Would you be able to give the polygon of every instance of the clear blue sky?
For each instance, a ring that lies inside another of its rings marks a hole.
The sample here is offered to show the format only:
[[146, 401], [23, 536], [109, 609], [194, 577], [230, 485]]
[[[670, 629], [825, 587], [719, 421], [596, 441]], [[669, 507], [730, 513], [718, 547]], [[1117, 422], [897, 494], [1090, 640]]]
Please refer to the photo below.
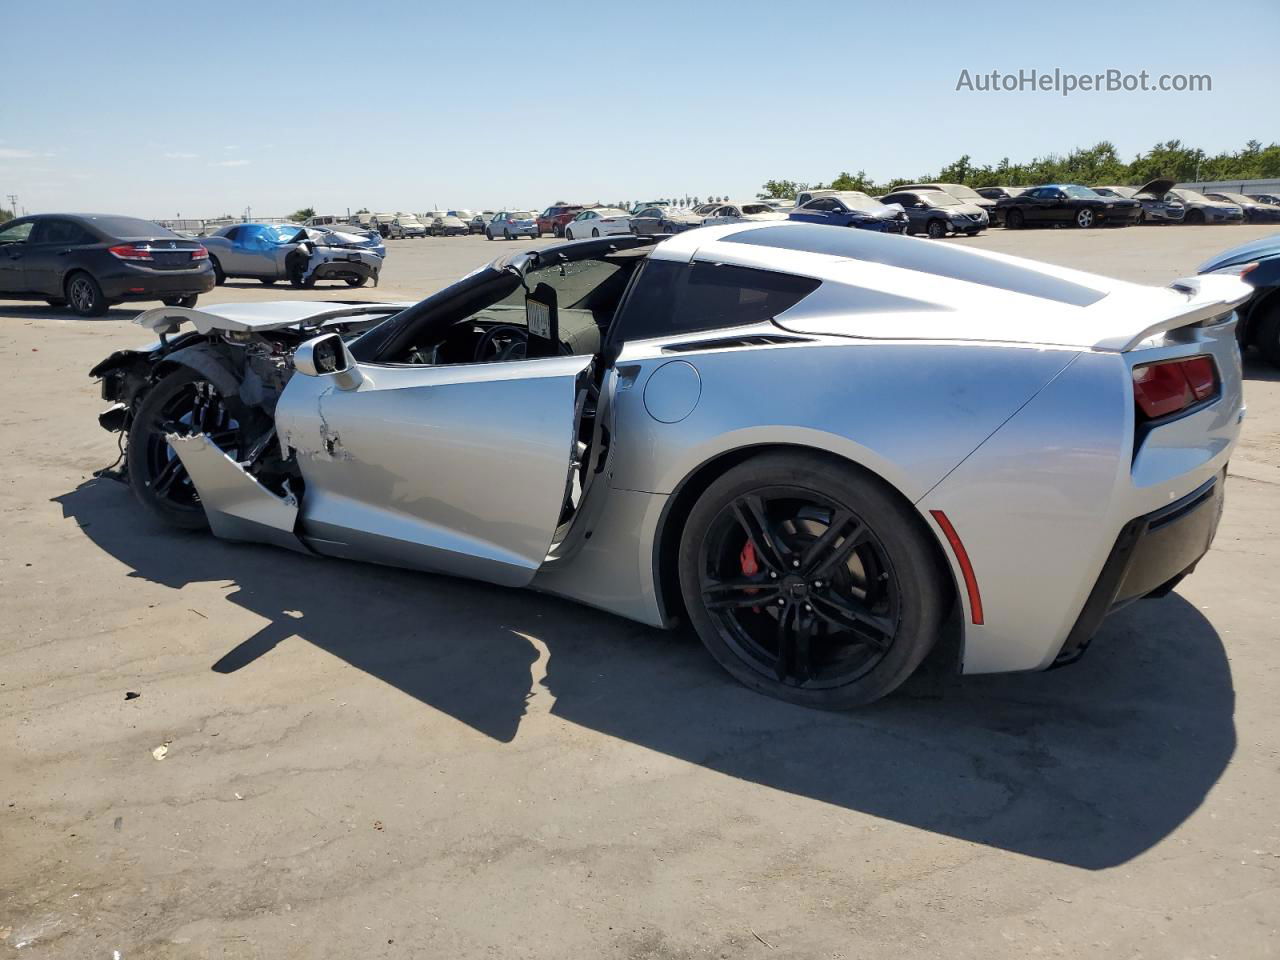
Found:
[[[1127, 3], [946, 3], [760, 2], [708, 0], [621, 2], [297, 2], [113, 3], [44, 1], [0, 8], [6, 60], [0, 103], [0, 197], [15, 192], [28, 210], [97, 209], [151, 216], [211, 216], [245, 209], [274, 216], [308, 204], [322, 211], [544, 205], [557, 199], [613, 201], [683, 193], [749, 196], [770, 177], [815, 181], [862, 168], [878, 179], [931, 172], [966, 152], [979, 163], [1032, 157], [1110, 138], [1126, 158], [1160, 140], [1176, 137], [1212, 152], [1280, 138], [1280, 2], [1161, 3], [1147, 12]], [[1032, 69], [1212, 74], [1212, 93], [967, 93], [954, 90], [961, 71]]]

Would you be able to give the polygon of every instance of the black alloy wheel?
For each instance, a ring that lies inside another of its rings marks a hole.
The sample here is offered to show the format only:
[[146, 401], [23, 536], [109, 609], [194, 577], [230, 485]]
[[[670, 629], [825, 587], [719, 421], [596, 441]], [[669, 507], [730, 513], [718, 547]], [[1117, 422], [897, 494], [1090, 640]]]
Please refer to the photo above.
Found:
[[945, 222], [936, 218], [928, 222], [927, 231], [927, 235], [932, 239], [941, 239], [946, 237], [947, 233], [947, 227]]
[[215, 445], [237, 460], [242, 447], [240, 426], [245, 413], [237, 399], [223, 397], [211, 383], [193, 369], [180, 368], [156, 385], [140, 404], [129, 429], [127, 456], [129, 483], [139, 501], [161, 519], [173, 526], [185, 529], [204, 529], [208, 525], [197, 491], [180, 459], [167, 440], [167, 434], [187, 435], [204, 432]]
[[97, 281], [88, 273], [79, 270], [66, 279], [65, 286], [66, 300], [73, 311], [83, 317], [99, 316], [105, 313], [109, 306]]
[[949, 593], [940, 564], [918, 517], [877, 479], [821, 455], [766, 455], [743, 463], [712, 484], [692, 510], [681, 543], [680, 574], [683, 596], [694, 625], [708, 650], [729, 672], [754, 690], [804, 705], [840, 709], [870, 702], [895, 689], [916, 667], [936, 641]]

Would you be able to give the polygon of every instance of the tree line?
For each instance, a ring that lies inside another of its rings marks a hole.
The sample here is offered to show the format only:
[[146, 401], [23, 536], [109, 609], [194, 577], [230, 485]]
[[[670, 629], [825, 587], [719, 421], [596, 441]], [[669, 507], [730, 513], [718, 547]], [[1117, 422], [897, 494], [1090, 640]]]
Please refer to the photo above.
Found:
[[928, 182], [958, 183], [972, 187], [993, 186], [1031, 186], [1047, 183], [1078, 183], [1088, 185], [1140, 185], [1158, 177], [1169, 177], [1178, 182], [1204, 182], [1280, 178], [1280, 144], [1272, 143], [1264, 147], [1259, 140], [1249, 140], [1242, 150], [1209, 155], [1204, 150], [1184, 145], [1179, 139], [1161, 142], [1127, 162], [1121, 159], [1113, 143], [1106, 141], [1062, 155], [1050, 154], [1017, 164], [1004, 157], [996, 164], [977, 165], [967, 153], [935, 173], [877, 183], [860, 170], [856, 173], [842, 172], [828, 184], [811, 184], [788, 180], [766, 180], [758, 196], [792, 199], [805, 189], [859, 190], [873, 195], [888, 193], [901, 184]]

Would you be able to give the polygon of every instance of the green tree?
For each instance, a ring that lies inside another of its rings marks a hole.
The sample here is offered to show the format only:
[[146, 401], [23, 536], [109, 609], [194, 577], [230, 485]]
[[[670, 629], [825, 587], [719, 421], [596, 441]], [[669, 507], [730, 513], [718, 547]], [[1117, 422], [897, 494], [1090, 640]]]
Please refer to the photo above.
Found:
[[9, 220], [14, 219], [15, 215], [13, 211], [6, 209], [0, 208], [0, 223], [6, 222]]
[[762, 199], [767, 198], [789, 199], [794, 200], [799, 192], [809, 188], [808, 184], [787, 180], [768, 180], [762, 186], [758, 197]]
[[317, 215], [313, 207], [306, 207], [295, 211], [289, 216], [289, 220], [301, 223]]

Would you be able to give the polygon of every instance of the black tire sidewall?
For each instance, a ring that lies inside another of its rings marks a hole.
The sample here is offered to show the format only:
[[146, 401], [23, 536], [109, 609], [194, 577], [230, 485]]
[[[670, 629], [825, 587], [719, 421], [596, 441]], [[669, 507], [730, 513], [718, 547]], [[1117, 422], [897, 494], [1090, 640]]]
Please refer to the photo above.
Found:
[[[715, 660], [748, 688], [790, 702], [822, 709], [847, 709], [880, 699], [903, 683], [931, 650], [940, 633], [950, 600], [951, 588], [921, 518], [881, 480], [856, 468], [819, 453], [762, 454], [732, 469], [710, 485], [691, 510], [681, 535], [679, 554], [679, 582], [692, 625]], [[714, 519], [727, 503], [752, 489], [780, 485], [812, 490], [853, 510], [875, 533], [894, 567], [901, 595], [899, 629], [889, 652], [866, 674], [840, 687], [813, 690], [781, 683], [748, 665], [721, 637], [714, 619], [702, 608], [699, 587], [700, 549]]]
[[1272, 365], [1280, 369], [1280, 297], [1273, 297], [1263, 313], [1253, 322], [1257, 325], [1250, 338], [1261, 354]]
[[1011, 210], [1005, 214], [1005, 224], [1008, 229], [1020, 229], [1024, 223], [1024, 217], [1020, 210]]
[[[126, 448], [129, 484], [136, 498], [147, 510], [170, 526], [188, 530], [208, 530], [208, 520], [203, 510], [182, 510], [155, 496], [149, 484], [145, 469], [135, 469], [135, 465], [146, 464], [148, 431], [145, 426], [158, 408], [162, 407], [179, 390], [194, 382], [207, 381], [206, 377], [189, 368], [180, 367], [160, 381], [142, 400], [130, 427]], [[237, 402], [223, 396], [223, 402], [231, 406]]]

